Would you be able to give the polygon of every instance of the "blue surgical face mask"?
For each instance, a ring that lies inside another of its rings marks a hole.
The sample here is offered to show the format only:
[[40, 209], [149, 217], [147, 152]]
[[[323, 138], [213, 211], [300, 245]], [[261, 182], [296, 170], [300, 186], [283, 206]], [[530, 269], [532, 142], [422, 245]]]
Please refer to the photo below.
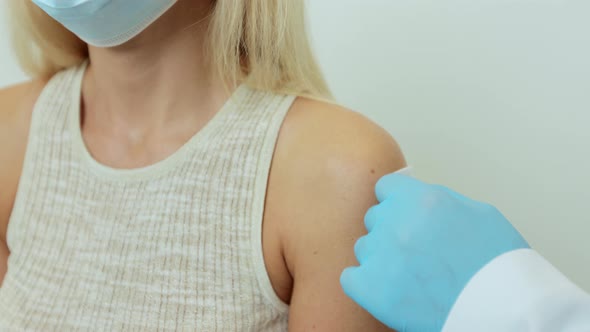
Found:
[[123, 44], [139, 34], [160, 17], [175, 4], [177, 0], [34, 0], [32, 1], [53, 18], [90, 45], [101, 47], [111, 47]]

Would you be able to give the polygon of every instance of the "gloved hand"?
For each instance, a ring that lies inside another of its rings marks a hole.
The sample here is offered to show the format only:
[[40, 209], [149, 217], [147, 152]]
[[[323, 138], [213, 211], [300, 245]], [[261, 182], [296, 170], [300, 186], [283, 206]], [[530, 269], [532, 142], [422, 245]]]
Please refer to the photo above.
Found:
[[380, 204], [370, 209], [365, 217], [365, 224], [369, 233], [356, 242], [355, 253], [360, 266], [347, 268], [341, 276], [341, 284], [346, 294], [386, 325], [401, 332], [428, 332], [441, 330], [454, 303], [470, 279], [485, 265], [503, 253], [522, 248], [528, 248], [528, 244], [503, 215], [492, 206], [472, 200], [442, 186], [430, 185], [406, 176], [395, 174], [381, 178], [376, 187], [376, 194]]

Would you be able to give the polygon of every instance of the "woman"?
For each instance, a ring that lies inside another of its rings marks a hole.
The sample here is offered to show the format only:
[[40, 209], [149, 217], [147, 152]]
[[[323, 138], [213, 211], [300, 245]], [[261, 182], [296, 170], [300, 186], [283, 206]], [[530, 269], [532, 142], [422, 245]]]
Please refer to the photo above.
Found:
[[0, 283], [0, 330], [95, 330], [302, 331], [376, 331], [385, 329], [343, 294], [338, 281], [343, 268], [355, 262], [352, 246], [364, 232], [363, 215], [374, 202], [373, 186], [379, 177], [406, 166], [398, 146], [387, 133], [360, 115], [326, 102], [331, 97], [311, 53], [304, 31], [304, 0], [278, 1], [146, 0], [12, 1], [18, 56], [35, 81], [0, 91]]

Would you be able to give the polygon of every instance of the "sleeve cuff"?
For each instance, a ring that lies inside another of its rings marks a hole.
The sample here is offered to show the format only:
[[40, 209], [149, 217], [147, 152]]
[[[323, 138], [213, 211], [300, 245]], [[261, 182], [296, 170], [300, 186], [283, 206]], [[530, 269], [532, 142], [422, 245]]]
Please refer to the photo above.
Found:
[[408, 176], [412, 176], [413, 174], [413, 170], [411, 166], [406, 166], [406, 167], [399, 170], [394, 173], [399, 174], [400, 174]]

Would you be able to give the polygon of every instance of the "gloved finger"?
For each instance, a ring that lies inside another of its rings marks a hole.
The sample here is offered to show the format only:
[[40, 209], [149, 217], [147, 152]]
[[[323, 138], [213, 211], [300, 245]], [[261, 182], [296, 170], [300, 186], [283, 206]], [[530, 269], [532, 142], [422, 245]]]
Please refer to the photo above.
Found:
[[383, 177], [376, 183], [375, 190], [376, 196], [379, 202], [382, 202], [390, 198], [394, 199], [396, 196], [400, 196], [414, 191], [426, 185], [424, 183], [412, 177], [400, 174], [395, 174], [390, 174]]
[[408, 206], [414, 206], [415, 204], [408, 200], [408, 197], [401, 197], [397, 198], [390, 198], [370, 208], [365, 216], [365, 226], [368, 232], [371, 233], [375, 232], [379, 227], [381, 225], [394, 233], [404, 225], [407, 223], [412, 221], [412, 217], [408, 216], [408, 212], [413, 210], [408, 210]]
[[369, 286], [370, 282], [363, 277], [363, 273], [361, 267], [347, 267], [342, 273], [340, 277], [340, 283], [342, 288], [346, 295], [358, 303], [360, 302], [364, 302], [364, 296], [367, 296], [370, 292]]
[[357, 260], [361, 265], [370, 257], [372, 249], [376, 246], [371, 242], [372, 240], [370, 235], [366, 235], [358, 239], [356, 243], [355, 242], [354, 250], [355, 256]]
[[389, 295], [384, 289], [383, 284], [376, 280], [373, 280], [371, 273], [365, 266], [359, 267], [350, 267], [344, 270], [340, 278], [340, 282], [344, 293], [359, 305], [385, 324], [393, 328], [391, 320], [392, 312], [388, 312], [391, 307]]
[[369, 233], [372, 230], [379, 219], [379, 215], [380, 205], [375, 205], [369, 209], [365, 215], [364, 221], [365, 227]]

